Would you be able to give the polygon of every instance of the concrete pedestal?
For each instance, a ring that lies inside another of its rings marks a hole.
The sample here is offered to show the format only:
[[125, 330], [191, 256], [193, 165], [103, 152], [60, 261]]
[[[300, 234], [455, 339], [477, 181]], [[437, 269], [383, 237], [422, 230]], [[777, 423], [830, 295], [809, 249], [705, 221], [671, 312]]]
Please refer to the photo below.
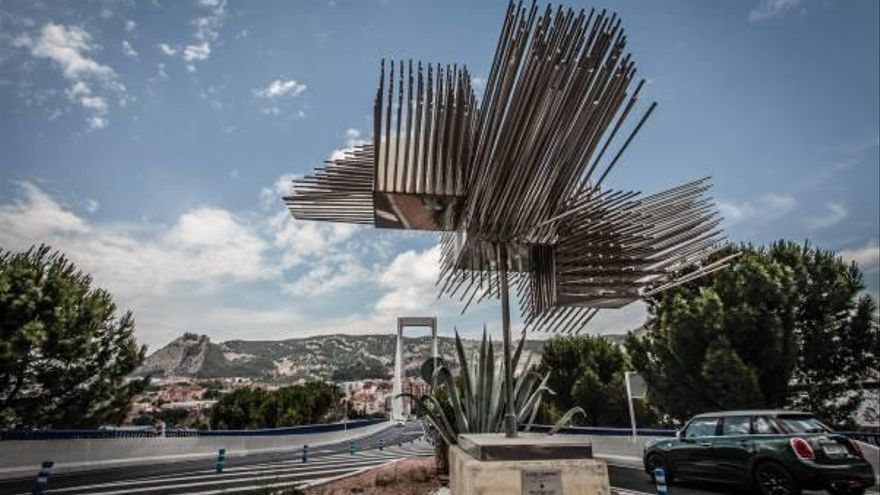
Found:
[[553, 436], [525, 433], [515, 438], [507, 438], [500, 434], [468, 434], [459, 436], [458, 445], [450, 447], [449, 455], [451, 491], [453, 495], [608, 495], [610, 491], [606, 463], [601, 460], [593, 459], [591, 444], [588, 436], [575, 435]]

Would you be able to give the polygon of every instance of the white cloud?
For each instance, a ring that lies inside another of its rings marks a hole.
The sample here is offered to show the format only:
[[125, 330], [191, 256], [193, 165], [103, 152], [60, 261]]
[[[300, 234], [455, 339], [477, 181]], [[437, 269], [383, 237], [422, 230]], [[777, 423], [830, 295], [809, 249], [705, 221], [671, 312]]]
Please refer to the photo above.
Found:
[[374, 309], [380, 314], [396, 314], [423, 311], [438, 305], [435, 284], [439, 274], [440, 258], [440, 246], [438, 245], [423, 251], [407, 251], [398, 255], [384, 271], [379, 278], [380, 285], [388, 291], [376, 304]]
[[100, 209], [100, 203], [96, 200], [92, 198], [88, 198], [83, 202], [83, 207], [86, 211], [90, 213], [94, 213]]
[[807, 226], [811, 229], [820, 229], [832, 226], [838, 223], [848, 216], [848, 211], [845, 206], [839, 203], [829, 202], [825, 204], [826, 210], [823, 214], [806, 219]]
[[82, 106], [89, 114], [87, 121], [94, 130], [107, 126], [108, 105], [104, 97], [95, 95], [91, 82], [97, 82], [101, 88], [111, 91], [118, 95], [120, 104], [125, 105], [128, 100], [125, 87], [119, 80], [117, 73], [110, 67], [91, 58], [90, 53], [96, 51], [99, 47], [90, 34], [79, 26], [68, 26], [49, 22], [43, 26], [36, 37], [26, 34], [17, 35], [14, 39], [14, 46], [27, 48], [34, 57], [47, 59], [53, 62], [60, 70], [65, 79], [72, 81], [67, 93], [68, 98]]
[[210, 45], [206, 42], [203, 42], [196, 45], [188, 45], [183, 49], [182, 56], [185, 61], [189, 62], [206, 60], [210, 57], [211, 51]]
[[3, 244], [9, 243], [13, 244], [16, 238], [35, 239], [42, 235], [75, 234], [88, 234], [91, 230], [81, 218], [66, 210], [50, 196], [29, 182], [18, 183], [23, 196], [23, 200], [15, 200], [11, 203], [0, 206], [0, 230], [3, 236]]
[[288, 294], [300, 297], [315, 297], [330, 294], [344, 288], [353, 286], [360, 283], [370, 283], [373, 273], [368, 269], [360, 264], [358, 260], [350, 254], [322, 258], [320, 265], [318, 264], [304, 275], [292, 283], [282, 285], [282, 290]]
[[68, 98], [72, 101], [79, 103], [83, 108], [87, 109], [91, 112], [91, 116], [86, 119], [91, 129], [100, 129], [105, 127], [108, 123], [106, 117], [108, 110], [108, 106], [104, 98], [93, 94], [90, 86], [84, 81], [76, 81], [66, 92]]
[[265, 115], [276, 116], [280, 115], [281, 111], [278, 107], [261, 107], [259, 111]]
[[755, 222], [765, 222], [779, 218], [791, 212], [796, 206], [797, 202], [793, 196], [784, 194], [766, 194], [755, 199], [742, 202], [725, 201], [721, 200], [717, 201], [718, 210], [730, 226], [746, 221]]
[[[289, 308], [290, 298], [301, 299], [334, 293], [353, 285], [375, 283], [375, 269], [362, 263], [372, 246], [354, 237], [360, 230], [356, 226], [297, 221], [277, 203], [269, 209], [238, 213], [209, 205], [192, 208], [166, 223], [102, 221], [77, 214], [72, 207], [33, 183], [18, 183], [19, 197], [0, 203], [0, 247], [19, 251], [43, 242], [65, 253], [78, 267], [94, 276], [97, 285], [112, 292], [120, 308], [135, 310], [139, 339], [153, 345], [163, 344], [184, 330], [207, 331], [215, 335], [254, 337], [250, 331], [269, 339], [268, 331], [284, 331], [286, 336], [344, 330], [359, 332], [375, 328], [367, 315], [310, 319]], [[285, 308], [246, 301], [252, 286], [277, 293]], [[260, 196], [285, 194], [291, 176], [286, 176], [267, 188]], [[101, 206], [92, 198], [76, 200], [81, 211], [94, 212]]]
[[198, 290], [210, 290], [226, 283], [274, 279], [280, 275], [278, 268], [265, 256], [270, 244], [261, 237], [257, 226], [223, 209], [211, 207], [199, 207], [184, 213], [171, 226], [134, 224], [93, 224], [75, 214], [32, 183], [20, 183], [23, 198], [0, 206], [0, 244], [9, 249], [25, 249], [32, 244], [47, 243], [63, 251], [84, 270], [94, 275], [97, 282], [122, 298], [147, 298], [167, 294], [178, 284], [191, 284]]
[[127, 20], [125, 23], [125, 30], [130, 33], [134, 31], [136, 31], [135, 30], [137, 26], [136, 22], [133, 20]]
[[337, 160], [343, 158], [346, 153], [353, 151], [356, 146], [368, 143], [369, 141], [361, 137], [361, 133], [358, 129], [350, 128], [345, 131], [345, 147], [332, 151], [329, 158], [331, 160]]
[[179, 50], [165, 43], [160, 43], [156, 46], [166, 55], [171, 56], [176, 56]]
[[854, 262], [858, 264], [862, 271], [869, 273], [877, 271], [880, 267], [880, 243], [876, 240], [871, 240], [864, 246], [860, 248], [844, 249], [839, 252], [840, 256], [847, 262]]
[[352, 237], [358, 229], [356, 225], [346, 224], [300, 221], [296, 220], [286, 211], [281, 211], [268, 219], [268, 230], [272, 235], [272, 246], [281, 251], [281, 266], [285, 269], [290, 269], [304, 262], [307, 258], [322, 255], [339, 246]]
[[639, 328], [644, 325], [648, 318], [647, 305], [641, 301], [637, 301], [618, 309], [614, 309], [600, 310], [597, 315], [593, 318], [582, 333], [597, 334], [622, 334], [635, 329]]
[[281, 204], [281, 198], [292, 194], [292, 181], [299, 177], [299, 174], [283, 174], [277, 178], [273, 184], [269, 187], [263, 187], [260, 192], [260, 198], [264, 208], [274, 208]]
[[271, 81], [267, 86], [261, 88], [257, 88], [253, 90], [254, 95], [260, 98], [278, 98], [287, 96], [296, 97], [307, 89], [307, 85], [299, 83], [295, 80], [284, 80], [282, 77]]
[[30, 42], [31, 53], [37, 57], [47, 58], [55, 62], [61, 69], [65, 77], [72, 80], [88, 77], [106, 80], [115, 79], [117, 74], [110, 67], [101, 64], [86, 55], [97, 47], [90, 34], [78, 26], [67, 26], [56, 24], [50, 22], [43, 26], [39, 38]]
[[127, 40], [122, 40], [122, 48], [123, 54], [127, 57], [134, 59], [138, 59], [138, 53], [133, 47]]
[[760, 0], [758, 6], [752, 9], [749, 13], [748, 18], [750, 22], [759, 22], [783, 15], [787, 12], [793, 10], [800, 4], [800, 0]]
[[207, 14], [193, 19], [190, 23], [193, 28], [193, 37], [196, 42], [179, 45], [174, 45], [163, 43], [157, 45], [164, 54], [171, 57], [180, 57], [186, 64], [186, 69], [190, 72], [195, 72], [197, 67], [196, 63], [208, 60], [212, 53], [212, 44], [219, 40], [220, 31], [225, 21], [226, 15], [226, 0], [202, 0], [198, 2], [199, 6], [208, 10]]
[[476, 93], [481, 93], [485, 88], [487, 82], [485, 78], [481, 77], [471, 77], [471, 85], [473, 89]]

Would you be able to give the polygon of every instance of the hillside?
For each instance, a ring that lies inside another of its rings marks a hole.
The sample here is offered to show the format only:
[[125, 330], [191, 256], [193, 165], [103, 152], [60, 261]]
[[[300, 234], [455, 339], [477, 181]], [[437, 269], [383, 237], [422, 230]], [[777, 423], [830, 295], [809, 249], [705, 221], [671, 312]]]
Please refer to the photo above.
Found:
[[[159, 374], [208, 378], [243, 377], [282, 382], [300, 379], [321, 379], [339, 381], [389, 377], [393, 371], [395, 335], [389, 334], [367, 335], [328, 335], [277, 341], [254, 341], [234, 340], [217, 343], [211, 342], [208, 336], [187, 333], [151, 354], [136, 374]], [[421, 363], [431, 355], [431, 337], [404, 338], [405, 367], [407, 375], [416, 375]], [[448, 363], [456, 363], [453, 337], [439, 337], [439, 352]], [[528, 340], [523, 361], [531, 354], [531, 364], [539, 363], [543, 340]], [[462, 339], [467, 355], [476, 354], [479, 346], [479, 340]], [[623, 336], [609, 335], [609, 340], [619, 343]], [[500, 355], [500, 343], [496, 343], [496, 355]]]

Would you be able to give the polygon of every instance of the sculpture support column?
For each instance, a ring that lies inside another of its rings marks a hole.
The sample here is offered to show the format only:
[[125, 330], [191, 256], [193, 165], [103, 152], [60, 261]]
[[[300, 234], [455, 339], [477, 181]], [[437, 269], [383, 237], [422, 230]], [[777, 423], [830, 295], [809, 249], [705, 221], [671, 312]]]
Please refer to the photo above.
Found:
[[501, 301], [504, 366], [506, 403], [504, 427], [506, 436], [512, 438], [517, 436], [517, 420], [514, 399], [514, 391], [511, 346], [510, 321], [508, 280], [507, 270], [508, 266], [508, 256], [506, 243], [499, 243], [499, 286]]

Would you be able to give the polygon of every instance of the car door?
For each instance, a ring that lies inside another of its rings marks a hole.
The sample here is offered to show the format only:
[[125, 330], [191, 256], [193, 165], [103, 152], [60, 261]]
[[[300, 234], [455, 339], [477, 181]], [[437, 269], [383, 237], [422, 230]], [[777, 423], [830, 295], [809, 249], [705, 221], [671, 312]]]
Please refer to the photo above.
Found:
[[752, 416], [743, 416], [726, 416], [721, 418], [719, 428], [720, 434], [712, 439], [711, 456], [714, 460], [715, 466], [711, 479], [733, 483], [742, 483], [747, 482], [748, 462], [752, 452], [750, 438], [752, 430]]
[[711, 441], [717, 434], [718, 417], [696, 417], [683, 429], [679, 440], [669, 452], [670, 459], [674, 467], [676, 478], [705, 479], [714, 467], [714, 462], [711, 456]]

